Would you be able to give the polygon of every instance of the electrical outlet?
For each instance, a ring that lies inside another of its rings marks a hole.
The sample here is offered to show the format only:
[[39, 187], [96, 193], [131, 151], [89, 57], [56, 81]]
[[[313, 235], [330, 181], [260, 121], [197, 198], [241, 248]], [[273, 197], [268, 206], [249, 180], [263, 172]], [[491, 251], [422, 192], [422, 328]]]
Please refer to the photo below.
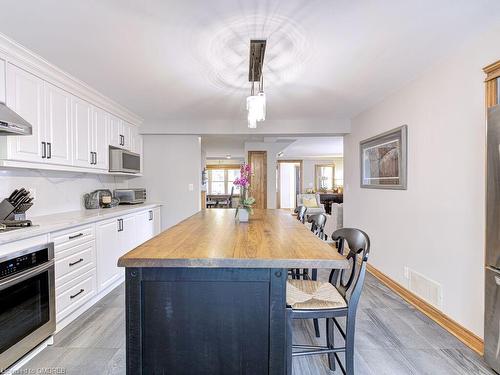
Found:
[[409, 269], [406, 265], [404, 268], [404, 275], [405, 279], [409, 279]]
[[190, 191], [194, 191], [194, 185], [193, 184], [189, 184], [188, 186], [188, 190]]
[[33, 197], [31, 198], [36, 199], [36, 189], [33, 187], [31, 187], [27, 189], [30, 193], [30, 197]]

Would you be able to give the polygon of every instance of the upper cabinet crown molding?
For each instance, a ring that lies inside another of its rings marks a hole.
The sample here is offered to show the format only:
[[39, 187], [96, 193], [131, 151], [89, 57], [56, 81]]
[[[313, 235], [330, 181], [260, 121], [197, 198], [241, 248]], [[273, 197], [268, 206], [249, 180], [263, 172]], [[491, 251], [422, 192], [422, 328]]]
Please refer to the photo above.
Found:
[[500, 60], [487, 66], [483, 68], [483, 70], [487, 75], [484, 81], [488, 81], [500, 77]]
[[144, 123], [142, 118], [99, 92], [80, 80], [70, 75], [41, 57], [30, 51], [21, 45], [0, 33], [0, 60], [5, 60], [27, 70], [45, 80], [85, 100], [90, 102], [115, 115], [122, 118], [127, 121], [137, 125]]

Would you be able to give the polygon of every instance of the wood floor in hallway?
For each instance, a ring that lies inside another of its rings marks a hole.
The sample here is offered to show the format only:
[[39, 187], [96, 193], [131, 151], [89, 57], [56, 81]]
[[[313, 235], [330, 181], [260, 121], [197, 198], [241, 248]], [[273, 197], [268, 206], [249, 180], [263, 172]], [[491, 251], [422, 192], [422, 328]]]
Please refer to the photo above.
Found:
[[[480, 357], [443, 329], [404, 301], [368, 274], [362, 295], [357, 317], [355, 366], [356, 374], [363, 375], [425, 374], [434, 375], [457, 374], [494, 374]], [[45, 368], [62, 368], [67, 375], [125, 374], [125, 330], [124, 285], [116, 289], [72, 323], [55, 335], [55, 342], [30, 361], [19, 373], [30, 374]], [[293, 358], [294, 375], [306, 375], [341, 374], [339, 370], [333, 373], [329, 371], [326, 356]], [[312, 322], [306, 321], [294, 324], [294, 342], [303, 344], [323, 342], [324, 333], [319, 341], [315, 338]]]

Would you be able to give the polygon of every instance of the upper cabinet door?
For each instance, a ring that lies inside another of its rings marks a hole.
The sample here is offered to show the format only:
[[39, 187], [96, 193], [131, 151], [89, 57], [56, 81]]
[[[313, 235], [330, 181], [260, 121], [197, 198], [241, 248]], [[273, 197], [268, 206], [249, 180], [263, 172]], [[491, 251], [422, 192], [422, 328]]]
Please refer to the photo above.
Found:
[[8, 137], [8, 158], [15, 160], [40, 162], [47, 159], [42, 159], [46, 152], [42, 155], [43, 148], [41, 143], [44, 138], [43, 117], [43, 90], [44, 84], [42, 80], [18, 67], [9, 63], [7, 66], [7, 105], [32, 125], [32, 135], [26, 136], [14, 136]]
[[94, 107], [93, 118], [93, 150], [95, 153], [95, 163], [94, 167], [99, 169], [108, 170], [109, 168], [108, 160], [109, 156], [109, 116], [106, 112], [99, 108]]
[[123, 146], [122, 147], [130, 151], [132, 151], [132, 144], [133, 146], [132, 137], [132, 131], [133, 133], [132, 125], [124, 121], [123, 122], [122, 128], [123, 142], [122, 141]]
[[6, 101], [6, 65], [5, 60], [1, 59], [0, 60], [0, 102], [5, 103]]
[[73, 138], [74, 150], [74, 165], [84, 167], [91, 167], [92, 158], [91, 154], [92, 148], [92, 108], [89, 103], [77, 97], [73, 97], [72, 113], [73, 115], [73, 130], [74, 134]]
[[129, 135], [130, 133], [130, 148], [129, 150], [136, 153], [141, 154], [142, 150], [142, 137], [139, 135], [138, 128], [139, 127], [131, 125]]
[[113, 115], [109, 114], [109, 124], [110, 138], [109, 143], [111, 146], [123, 148], [124, 147], [123, 142], [124, 135], [123, 134], [123, 124], [122, 120]]
[[56, 87], [46, 82], [45, 87], [46, 122], [45, 123], [45, 139], [47, 143], [47, 161], [54, 164], [71, 165], [72, 161], [71, 122], [71, 95], [67, 92]]

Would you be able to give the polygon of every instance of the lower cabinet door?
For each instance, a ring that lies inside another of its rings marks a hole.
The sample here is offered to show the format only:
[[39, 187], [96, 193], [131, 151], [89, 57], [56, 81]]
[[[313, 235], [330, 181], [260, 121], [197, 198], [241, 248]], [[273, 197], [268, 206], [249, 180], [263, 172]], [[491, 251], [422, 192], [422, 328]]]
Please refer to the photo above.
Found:
[[96, 295], [96, 277], [95, 268], [92, 268], [87, 272], [77, 277], [63, 285], [56, 288], [56, 320], [59, 322], [74, 311], [80, 307]]
[[131, 215], [122, 217], [122, 229], [119, 233], [119, 242], [120, 248], [118, 252], [116, 261], [123, 255], [127, 252], [133, 249], [139, 245], [137, 236], [136, 223], [136, 215]]
[[97, 223], [96, 227], [97, 261], [97, 286], [99, 292], [105, 289], [119, 279], [123, 272], [117, 265], [118, 258], [121, 252], [121, 248], [119, 232], [120, 227], [118, 218]]
[[157, 207], [153, 209], [153, 236], [154, 236], [158, 235], [161, 231], [161, 214], [160, 207]]
[[154, 223], [154, 215], [152, 210], [148, 210], [137, 214], [135, 220], [136, 220], [137, 240], [137, 245], [141, 244], [153, 237]]

